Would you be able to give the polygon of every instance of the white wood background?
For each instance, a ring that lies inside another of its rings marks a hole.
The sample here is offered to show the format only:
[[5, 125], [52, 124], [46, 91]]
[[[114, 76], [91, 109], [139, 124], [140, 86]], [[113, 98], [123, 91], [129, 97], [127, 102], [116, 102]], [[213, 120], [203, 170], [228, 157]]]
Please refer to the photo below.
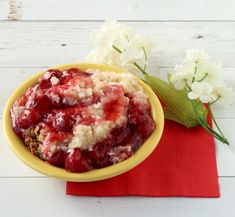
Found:
[[[116, 216], [186, 216], [216, 217], [221, 216], [231, 217], [235, 215], [235, 137], [234, 133], [235, 119], [235, 101], [234, 96], [227, 108], [221, 105], [214, 108], [215, 114], [224, 131], [231, 143], [230, 148], [217, 141], [217, 157], [221, 195], [221, 199], [183, 198], [154, 198], [132, 197], [122, 198], [74, 197], [65, 195], [65, 183], [42, 175], [30, 169], [18, 160], [9, 149], [3, 134], [2, 125], [2, 114], [5, 103], [13, 90], [29, 76], [43, 68], [59, 64], [82, 61], [91, 47], [89, 36], [105, 19], [110, 18], [117, 19], [136, 28], [141, 32], [148, 32], [157, 43], [155, 55], [152, 59], [152, 73], [164, 77], [166, 72], [171, 71], [173, 66], [182, 58], [184, 50], [189, 47], [202, 48], [208, 51], [217, 61], [221, 61], [225, 67], [223, 76], [227, 83], [235, 89], [235, 0], [115, 0], [20, 0], [0, 0], [0, 129], [0, 216], [58, 216], [80, 216], [84, 217], [93, 216], [103, 217]], [[11, 12], [17, 12], [18, 16], [13, 16]], [[20, 6], [14, 8], [14, 2]], [[160, 70], [153, 70], [157, 65]], [[13, 21], [14, 17], [21, 20]]]

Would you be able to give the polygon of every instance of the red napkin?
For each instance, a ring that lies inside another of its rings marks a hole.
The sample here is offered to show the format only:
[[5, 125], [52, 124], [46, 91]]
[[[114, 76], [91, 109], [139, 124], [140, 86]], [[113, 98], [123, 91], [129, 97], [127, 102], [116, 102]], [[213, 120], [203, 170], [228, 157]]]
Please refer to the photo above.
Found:
[[119, 176], [105, 180], [93, 182], [82, 183], [68, 182], [66, 192], [69, 195], [96, 196], [176, 196], [199, 197], [220, 197], [215, 152], [215, 145], [213, 137], [204, 131], [202, 127], [188, 129], [176, 123], [170, 121], [166, 121], [163, 135], [159, 144], [153, 153], [142, 163], [133, 169]]

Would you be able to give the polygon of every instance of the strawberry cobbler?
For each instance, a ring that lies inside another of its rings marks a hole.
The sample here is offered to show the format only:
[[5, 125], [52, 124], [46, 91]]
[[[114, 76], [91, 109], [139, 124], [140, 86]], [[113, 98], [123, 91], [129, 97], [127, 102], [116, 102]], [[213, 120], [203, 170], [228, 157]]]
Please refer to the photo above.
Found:
[[73, 172], [85, 172], [94, 169], [101, 168], [118, 163], [132, 156], [151, 134], [155, 128], [155, 124], [150, 113], [150, 107], [148, 96], [143, 89], [134, 76], [128, 73], [103, 72], [95, 69], [90, 69], [83, 71], [78, 68], [72, 68], [65, 71], [61, 71], [57, 69], [50, 69], [42, 76], [34, 86], [30, 87], [22, 97], [15, 102], [11, 109], [11, 116], [12, 126], [15, 132], [24, 142], [27, 147], [33, 154], [55, 166], [64, 168], [68, 171]]

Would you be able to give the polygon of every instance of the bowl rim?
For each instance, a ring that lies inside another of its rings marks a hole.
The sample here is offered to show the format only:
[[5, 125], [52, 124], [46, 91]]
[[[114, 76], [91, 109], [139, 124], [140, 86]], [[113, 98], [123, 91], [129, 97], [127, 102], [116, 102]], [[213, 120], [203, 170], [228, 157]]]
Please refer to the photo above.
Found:
[[[32, 76], [31, 76], [16, 89], [9, 98], [5, 106], [3, 116], [3, 123], [4, 133], [8, 143], [10, 147], [20, 160], [33, 169], [45, 175], [64, 180], [68, 181], [83, 182], [97, 181], [113, 177], [121, 174], [130, 170], [138, 165], [148, 157], [158, 145], [160, 139], [163, 132], [164, 124], [164, 116], [162, 107], [159, 100], [155, 94], [149, 86], [143, 81], [139, 78], [135, 76], [141, 86], [142, 86], [149, 96], [152, 117], [156, 125], [155, 129], [148, 139], [144, 142], [134, 155], [122, 162], [106, 167], [82, 173], [75, 173], [67, 172], [65, 169], [56, 167], [40, 159], [32, 154], [27, 148], [21, 140], [14, 132], [11, 126], [10, 109], [16, 99], [23, 95], [27, 89], [35, 83], [48, 69], [46, 69], [38, 72]], [[119, 73], [126, 72], [126, 71], [116, 67], [103, 65], [99, 64], [89, 63], [73, 63], [69, 64], [65, 64], [56, 66], [49, 68], [50, 69], [55, 68], [63, 71], [70, 68], [79, 68], [83, 70], [91, 68], [109, 72], [110, 71]]]

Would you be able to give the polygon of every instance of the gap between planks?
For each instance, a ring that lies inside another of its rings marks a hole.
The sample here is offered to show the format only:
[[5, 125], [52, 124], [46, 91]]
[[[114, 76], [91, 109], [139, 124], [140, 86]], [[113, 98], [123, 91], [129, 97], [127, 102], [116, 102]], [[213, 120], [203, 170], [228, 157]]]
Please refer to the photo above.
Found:
[[[222, 23], [234, 23], [235, 21], [235, 20], [182, 20], [173, 20], [175, 19], [163, 20], [123, 20], [117, 19], [118, 22], [129, 23], [139, 23], [137, 22], [144, 23], [156, 23], [173, 22], [178, 23], [183, 22], [187, 22], [197, 23], [195, 22], [202, 23], [206, 22], [215, 23], [217, 22]], [[51, 19], [47, 20], [10, 20], [4, 19], [6, 20], [0, 20], [0, 23], [20, 23], [24, 23], [43, 22], [85, 22], [96, 23], [100, 23], [105, 21], [105, 19], [95, 20], [62, 20], [64, 19], [59, 20], [55, 20]]]
[[[0, 179], [54, 179], [54, 178], [53, 177], [43, 176], [0, 176]], [[235, 179], [235, 176], [218, 176], [219, 180], [220, 178], [231, 179]], [[56, 180], [65, 181], [66, 183], [66, 180], [55, 179], [55, 181]]]

